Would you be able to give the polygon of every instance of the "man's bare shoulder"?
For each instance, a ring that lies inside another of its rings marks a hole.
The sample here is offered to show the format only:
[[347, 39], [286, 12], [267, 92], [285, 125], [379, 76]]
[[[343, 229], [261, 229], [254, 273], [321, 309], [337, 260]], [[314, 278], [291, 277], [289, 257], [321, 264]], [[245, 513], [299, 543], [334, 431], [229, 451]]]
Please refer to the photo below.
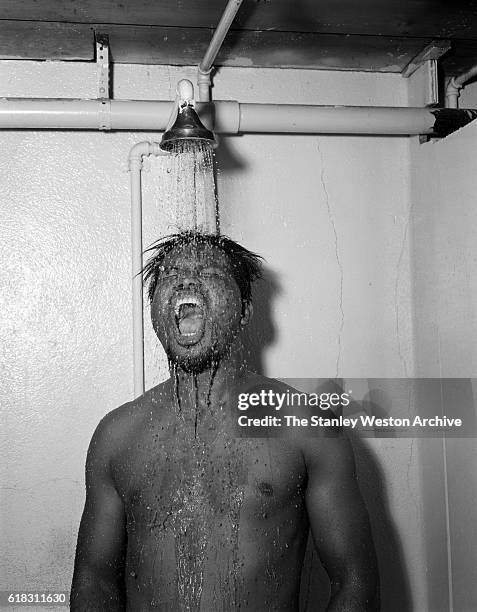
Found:
[[90, 443], [90, 453], [99, 454], [110, 459], [118, 455], [131, 439], [137, 439], [138, 433], [146, 427], [146, 421], [151, 418], [152, 413], [157, 420], [165, 416], [165, 409], [168, 405], [169, 380], [149, 390], [141, 396], [114, 409], [105, 415], [96, 427]]
[[[291, 444], [300, 451], [307, 465], [318, 461], [322, 464], [327, 463], [331, 460], [340, 464], [345, 469], [354, 470], [354, 458], [350, 442], [341, 429], [334, 426], [322, 425], [318, 427], [288, 427], [280, 429], [280, 439], [285, 443]], [[282, 416], [286, 414], [308, 419], [309, 424], [314, 415], [331, 421], [336, 415], [329, 409], [324, 410], [314, 405], [307, 404], [303, 398], [307, 393], [291, 385], [288, 381], [270, 378], [254, 373], [249, 373], [245, 380], [246, 392], [258, 393], [262, 390], [285, 394], [290, 402], [274, 414]], [[341, 389], [333, 380], [327, 379], [316, 380], [317, 387], [313, 393], [331, 392], [335, 393]]]

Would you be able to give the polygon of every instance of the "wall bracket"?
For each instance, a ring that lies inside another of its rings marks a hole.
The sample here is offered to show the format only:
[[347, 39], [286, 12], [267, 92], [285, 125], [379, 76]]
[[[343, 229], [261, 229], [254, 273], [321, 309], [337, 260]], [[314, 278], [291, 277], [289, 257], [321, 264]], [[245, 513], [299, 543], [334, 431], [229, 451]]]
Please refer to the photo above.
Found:
[[429, 44], [409, 62], [407, 66], [403, 69], [402, 74], [403, 77], [408, 78], [421, 66], [428, 61], [437, 60], [449, 51], [451, 47], [451, 40], [434, 40]]
[[98, 99], [111, 99], [110, 90], [110, 62], [109, 41], [109, 37], [106, 33], [95, 32], [96, 52], [96, 63], [98, 71]]
[[434, 107], [439, 105], [439, 90], [438, 67], [438, 60], [451, 48], [451, 44], [449, 40], [435, 40], [429, 44], [417, 55], [413, 59], [402, 72], [402, 76], [408, 79], [409, 105], [415, 107]]

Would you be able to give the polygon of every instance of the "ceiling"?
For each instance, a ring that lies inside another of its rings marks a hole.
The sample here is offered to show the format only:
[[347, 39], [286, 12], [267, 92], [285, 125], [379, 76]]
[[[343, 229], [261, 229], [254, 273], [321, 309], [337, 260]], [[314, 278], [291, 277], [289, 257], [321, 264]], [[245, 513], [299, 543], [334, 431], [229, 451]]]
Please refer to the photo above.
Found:
[[[460, 73], [477, 63], [477, 0], [283, 0], [245, 0], [217, 58], [216, 65], [260, 67], [273, 67], [401, 72], [424, 50], [434, 58], [442, 55], [440, 66], [446, 75]], [[94, 32], [109, 34], [112, 61], [119, 63], [190, 65], [199, 64], [227, 0], [1, 0], [0, 21], [0, 59], [19, 59], [81, 60], [95, 61]]]

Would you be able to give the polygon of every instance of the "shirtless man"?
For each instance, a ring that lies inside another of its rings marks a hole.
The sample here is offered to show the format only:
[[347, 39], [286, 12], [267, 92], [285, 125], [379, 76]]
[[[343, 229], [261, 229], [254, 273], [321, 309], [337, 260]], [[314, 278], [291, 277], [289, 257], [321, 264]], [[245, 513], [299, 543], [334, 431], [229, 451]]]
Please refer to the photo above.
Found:
[[301, 571], [309, 527], [332, 586], [327, 611], [370, 611], [378, 609], [378, 582], [375, 556], [367, 514], [357, 487], [353, 456], [348, 442], [342, 436], [301, 437], [289, 434], [245, 438], [237, 428], [237, 394], [251, 387], [284, 390], [283, 384], [247, 372], [241, 354], [241, 333], [251, 317], [251, 282], [260, 275], [260, 258], [227, 238], [184, 233], [159, 241], [146, 268], [153, 326], [169, 358], [171, 377], [141, 397], [109, 413], [99, 424], [90, 443], [86, 465], [86, 501], [79, 531], [71, 598], [71, 611], [111, 611], [230, 612], [236, 610], [263, 612], [271, 610], [297, 611]]

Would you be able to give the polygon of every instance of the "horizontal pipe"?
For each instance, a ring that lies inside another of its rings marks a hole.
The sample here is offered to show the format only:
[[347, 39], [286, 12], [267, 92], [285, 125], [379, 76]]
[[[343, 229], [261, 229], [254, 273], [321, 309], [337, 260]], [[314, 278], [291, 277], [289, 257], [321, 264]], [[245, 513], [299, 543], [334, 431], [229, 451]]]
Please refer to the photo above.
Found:
[[[268, 133], [400, 135], [433, 134], [437, 111], [424, 108], [390, 107], [364, 107], [293, 105], [241, 103], [234, 101], [218, 101], [213, 104], [215, 131], [219, 133]], [[167, 101], [89, 100], [63, 99], [32, 99], [2, 98], [0, 102], [0, 129], [72, 129], [147, 131], [164, 131], [168, 120], [173, 102]], [[210, 106], [197, 103], [199, 115], [207, 110]], [[468, 113], [473, 111], [455, 110], [454, 113]]]
[[151, 130], [163, 131], [169, 118], [173, 103], [169, 101], [150, 101], [67, 99], [35, 99], [3, 98], [0, 101], [0, 128], [60, 129]]
[[240, 132], [259, 132], [341, 134], [386, 134], [403, 135], [431, 133], [435, 119], [428, 109], [422, 108], [315, 106], [240, 104]]

